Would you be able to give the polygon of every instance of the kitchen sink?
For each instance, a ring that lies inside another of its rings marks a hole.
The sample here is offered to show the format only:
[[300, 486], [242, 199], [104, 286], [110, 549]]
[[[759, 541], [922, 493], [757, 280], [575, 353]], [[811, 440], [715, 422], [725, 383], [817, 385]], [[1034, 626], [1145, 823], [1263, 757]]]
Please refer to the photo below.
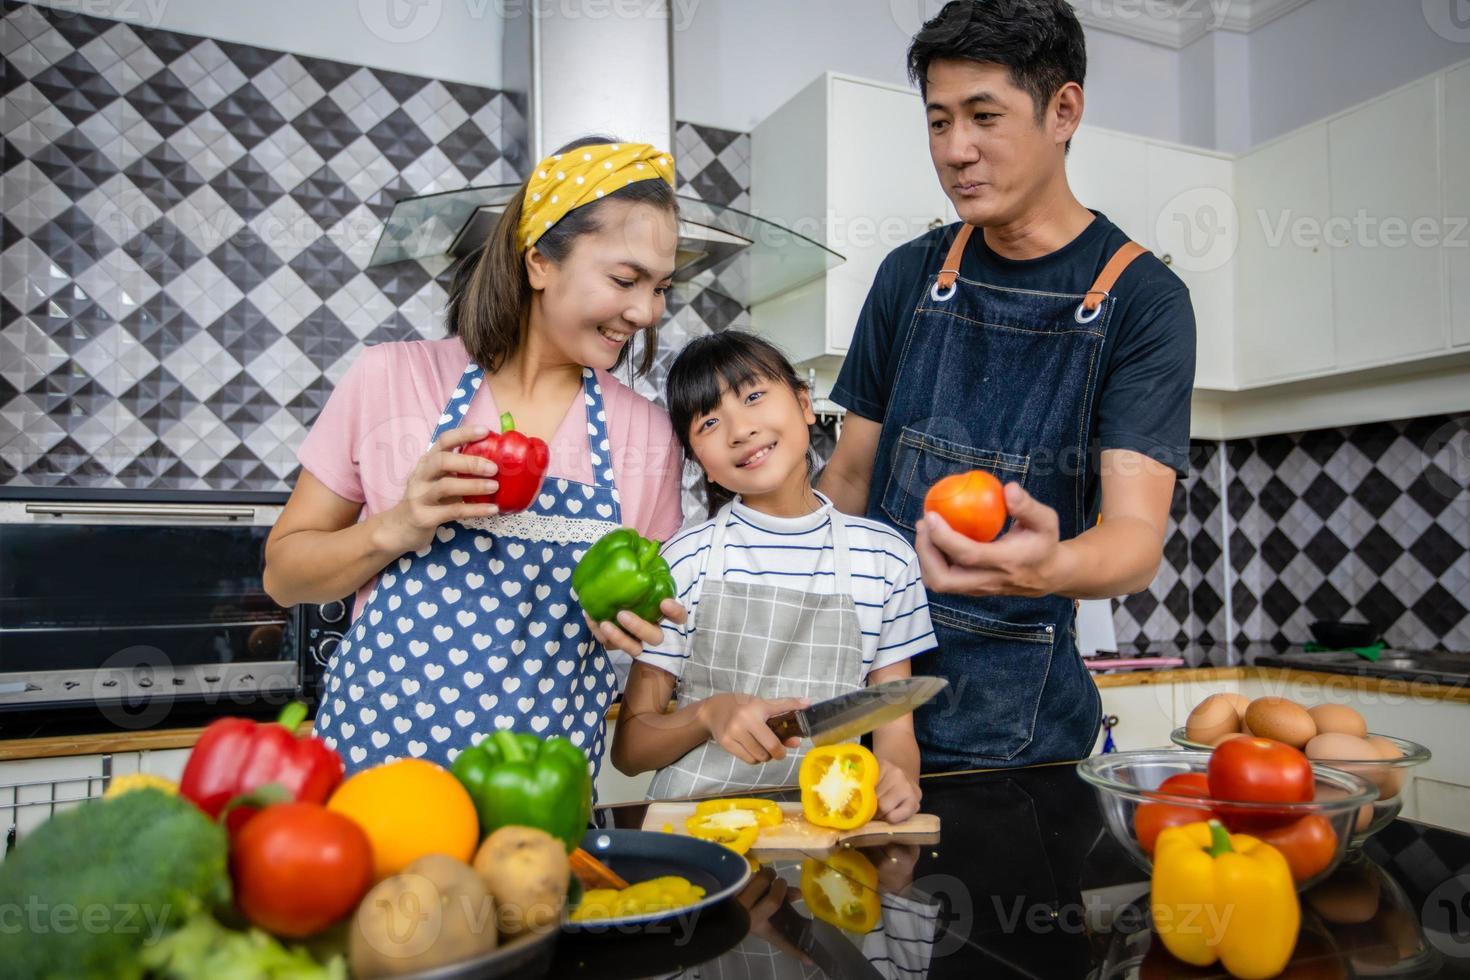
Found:
[[1349, 651], [1332, 651], [1320, 652], [1288, 651], [1277, 654], [1264, 654], [1256, 656], [1255, 663], [1294, 667], [1302, 669], [1430, 681], [1437, 683], [1470, 683], [1470, 655], [1443, 651], [1414, 651], [1384, 650], [1377, 661], [1370, 661]]

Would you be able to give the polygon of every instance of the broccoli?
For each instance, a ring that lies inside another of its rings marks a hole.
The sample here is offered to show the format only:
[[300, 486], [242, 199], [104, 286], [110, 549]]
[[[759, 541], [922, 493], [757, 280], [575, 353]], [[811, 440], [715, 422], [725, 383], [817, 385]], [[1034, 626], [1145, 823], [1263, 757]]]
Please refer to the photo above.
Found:
[[143, 963], [160, 976], [175, 980], [202, 978], [209, 980], [347, 980], [346, 960], [339, 954], [333, 955], [325, 964], [319, 963], [305, 947], [295, 946], [288, 949], [264, 931], [252, 928], [245, 932], [228, 929], [206, 914], [201, 914], [156, 944], [146, 948], [142, 955]]
[[226, 832], [188, 801], [153, 789], [141, 789], [109, 799], [89, 802], [56, 814], [28, 835], [0, 867], [0, 963], [7, 978], [67, 978], [138, 978], [144, 974], [138, 953], [196, 913], [224, 905], [230, 898]]

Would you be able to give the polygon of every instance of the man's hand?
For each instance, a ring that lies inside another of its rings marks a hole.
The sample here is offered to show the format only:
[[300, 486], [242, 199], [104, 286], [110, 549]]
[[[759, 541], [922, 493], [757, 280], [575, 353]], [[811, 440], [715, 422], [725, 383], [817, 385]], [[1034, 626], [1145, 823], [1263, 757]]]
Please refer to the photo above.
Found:
[[926, 588], [932, 592], [981, 596], [1000, 595], [1040, 596], [1054, 593], [1065, 554], [1060, 544], [1057, 512], [1029, 495], [1018, 483], [1008, 483], [1004, 488], [1006, 505], [1013, 526], [995, 542], [979, 543], [957, 532], [936, 513], [928, 513], [917, 523], [915, 544]]

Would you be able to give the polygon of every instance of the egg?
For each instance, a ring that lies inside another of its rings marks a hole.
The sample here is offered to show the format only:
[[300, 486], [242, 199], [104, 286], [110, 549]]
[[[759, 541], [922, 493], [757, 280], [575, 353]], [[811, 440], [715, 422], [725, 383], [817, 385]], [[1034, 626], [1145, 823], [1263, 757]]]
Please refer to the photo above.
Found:
[[1306, 745], [1304, 750], [1309, 759], [1329, 761], [1354, 761], [1375, 760], [1379, 758], [1377, 749], [1364, 738], [1339, 732], [1324, 732], [1312, 738]]
[[1341, 733], [1362, 738], [1367, 734], [1366, 721], [1360, 713], [1348, 706], [1333, 704], [1324, 704], [1308, 709], [1319, 733]]
[[1192, 741], [1207, 744], [1213, 744], [1223, 735], [1240, 732], [1240, 717], [1233, 703], [1224, 694], [1215, 694], [1206, 698], [1190, 712], [1186, 722], [1186, 737]]
[[[1373, 773], [1364, 773], [1380, 787], [1380, 798], [1387, 799], [1397, 796], [1403, 787], [1405, 770], [1401, 767], [1385, 767]], [[1376, 751], [1379, 758], [1390, 761], [1400, 759], [1403, 755], [1398, 746], [1389, 740], [1377, 735], [1368, 735], [1366, 740]]]
[[1219, 695], [1230, 701], [1243, 721], [1246, 712], [1250, 703], [1250, 699], [1241, 694], [1232, 692], [1226, 692]]
[[1276, 740], [1300, 749], [1317, 734], [1316, 726], [1307, 710], [1298, 704], [1285, 698], [1273, 696], [1266, 696], [1253, 700], [1248, 707], [1244, 721], [1254, 735]]

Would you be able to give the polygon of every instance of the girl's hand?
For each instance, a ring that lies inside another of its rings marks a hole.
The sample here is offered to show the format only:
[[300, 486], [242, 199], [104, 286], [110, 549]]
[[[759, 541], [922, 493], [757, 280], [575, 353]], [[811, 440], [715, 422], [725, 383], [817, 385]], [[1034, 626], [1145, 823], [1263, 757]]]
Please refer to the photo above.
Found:
[[463, 497], [497, 493], [497, 464], [481, 457], [453, 452], [455, 448], [484, 438], [490, 430], [482, 426], [461, 426], [444, 433], [417, 462], [408, 479], [402, 499], [382, 516], [380, 547], [395, 554], [422, 549], [431, 542], [438, 527], [451, 521], [465, 518], [494, 516], [499, 511], [495, 504], [470, 504]]
[[748, 764], [757, 764], [785, 758], [787, 747], [795, 748], [801, 741], [794, 736], [783, 743], [769, 727], [767, 719], [775, 715], [809, 706], [809, 698], [764, 699], [738, 693], [720, 693], [712, 696], [699, 703], [695, 714], [720, 747]]
[[900, 823], [917, 814], [922, 794], [919, 786], [899, 765], [885, 765], [880, 763], [880, 774], [876, 789], [878, 800], [876, 817], [889, 823]]
[[[657, 646], [663, 642], [663, 630], [656, 624], [647, 622], [632, 612], [624, 610], [618, 614], [616, 623], [610, 621], [601, 623], [595, 622], [584, 613], [584, 617], [594, 637], [608, 649], [616, 649], [636, 658], [640, 656], [646, 646]], [[661, 602], [660, 610], [664, 619], [681, 626], [688, 621], [688, 613], [681, 604], [671, 598]]]

